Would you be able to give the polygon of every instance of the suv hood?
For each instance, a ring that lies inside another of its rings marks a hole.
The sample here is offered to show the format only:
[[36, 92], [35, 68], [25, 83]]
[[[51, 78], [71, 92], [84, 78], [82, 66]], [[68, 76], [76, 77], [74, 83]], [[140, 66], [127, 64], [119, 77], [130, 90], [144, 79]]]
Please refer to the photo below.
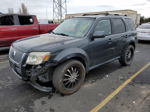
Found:
[[17, 41], [13, 43], [13, 47], [23, 52], [39, 51], [48, 51], [58, 48], [56, 47], [65, 46], [63, 45], [76, 41], [74, 40], [79, 40], [81, 39], [76, 39], [72, 37], [63, 36], [59, 35], [49, 34], [42, 34], [44, 35], [35, 36], [19, 40], [17, 40]]

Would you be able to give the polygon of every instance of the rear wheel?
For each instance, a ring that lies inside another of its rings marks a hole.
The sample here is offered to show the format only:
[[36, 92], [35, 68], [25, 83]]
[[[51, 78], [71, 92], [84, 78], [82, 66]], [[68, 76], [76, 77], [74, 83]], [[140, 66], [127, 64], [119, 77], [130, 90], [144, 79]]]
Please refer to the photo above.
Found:
[[124, 66], [131, 65], [132, 61], [133, 61], [134, 53], [134, 46], [133, 45], [129, 45], [123, 54], [120, 58], [119, 60], [120, 64]]
[[54, 72], [53, 77], [53, 84], [56, 89], [57, 90], [61, 93], [67, 95], [67, 94], [71, 94], [75, 92], [80, 88], [84, 81], [85, 77], [85, 69], [83, 65], [80, 61], [74, 60], [70, 60], [66, 62], [57, 67]]

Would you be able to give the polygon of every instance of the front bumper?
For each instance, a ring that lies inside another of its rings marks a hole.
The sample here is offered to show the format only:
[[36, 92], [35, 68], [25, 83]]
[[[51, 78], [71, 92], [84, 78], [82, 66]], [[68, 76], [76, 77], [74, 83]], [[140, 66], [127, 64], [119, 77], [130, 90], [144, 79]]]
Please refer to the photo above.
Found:
[[19, 77], [19, 79], [26, 81], [30, 80], [29, 79], [25, 74], [25, 68], [22, 66], [20, 66], [22, 65], [16, 62], [10, 58], [9, 59], [10, 67], [11, 67], [13, 72], [14, 72], [17, 77]]
[[[24, 81], [25, 81], [35, 88], [41, 91], [45, 92], [49, 92], [53, 91], [52, 84], [49, 85], [51, 86], [47, 87], [43, 86], [36, 82], [36, 79], [33, 79], [37, 76], [27, 76], [26, 71], [26, 66], [22, 66], [19, 64], [10, 59], [10, 61], [9, 59], [10, 65], [12, 69], [12, 70], [18, 78]], [[45, 67], [50, 68], [51, 68], [55, 66], [55, 64], [49, 64]], [[51, 75], [49, 73], [51, 73], [47, 71], [48, 73], [48, 75]]]

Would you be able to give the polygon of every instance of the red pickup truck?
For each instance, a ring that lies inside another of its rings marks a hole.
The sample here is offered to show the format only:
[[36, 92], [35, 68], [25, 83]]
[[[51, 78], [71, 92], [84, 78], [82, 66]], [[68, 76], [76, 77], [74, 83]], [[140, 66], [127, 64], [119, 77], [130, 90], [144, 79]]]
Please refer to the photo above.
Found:
[[26, 15], [10, 14], [0, 14], [0, 48], [5, 47], [9, 47], [13, 41], [27, 37], [35, 35], [37, 35], [51, 32], [54, 29], [59, 25], [57, 24], [39, 24], [36, 16], [32, 15]]

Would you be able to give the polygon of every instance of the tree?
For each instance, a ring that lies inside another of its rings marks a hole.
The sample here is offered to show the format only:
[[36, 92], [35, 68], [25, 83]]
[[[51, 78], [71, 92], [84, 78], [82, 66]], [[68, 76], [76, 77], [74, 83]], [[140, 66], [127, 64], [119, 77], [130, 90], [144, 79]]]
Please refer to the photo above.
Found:
[[145, 18], [143, 15], [140, 19], [140, 24], [146, 23], [150, 22], [150, 18]]
[[13, 14], [14, 13], [14, 9], [12, 8], [8, 8], [8, 12], [9, 14]]
[[19, 13], [22, 14], [28, 15], [28, 13], [29, 15], [28, 10], [24, 3], [22, 3], [21, 6], [21, 8], [19, 8]]

